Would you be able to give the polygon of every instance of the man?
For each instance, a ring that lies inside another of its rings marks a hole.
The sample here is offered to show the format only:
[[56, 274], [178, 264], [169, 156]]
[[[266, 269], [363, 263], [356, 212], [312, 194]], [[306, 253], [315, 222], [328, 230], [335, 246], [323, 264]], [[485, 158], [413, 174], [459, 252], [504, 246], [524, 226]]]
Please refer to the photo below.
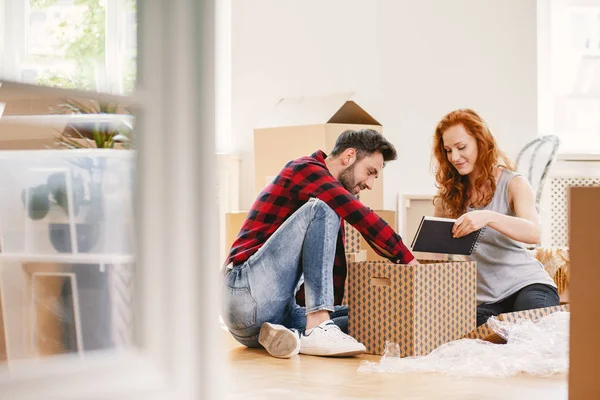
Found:
[[[418, 263], [391, 227], [355, 197], [361, 190], [370, 189], [387, 161], [396, 160], [396, 151], [393, 145], [374, 129], [347, 130], [339, 136], [330, 156], [321, 151], [289, 162], [268, 186], [262, 191], [253, 205], [225, 261], [222, 316], [230, 332], [237, 341], [249, 347], [263, 346], [273, 357], [288, 358], [299, 353], [324, 356], [349, 356], [364, 353], [365, 346], [343, 332], [335, 323], [345, 310], [334, 306], [334, 282], [340, 290], [336, 293], [338, 304], [343, 293], [346, 270], [344, 246], [343, 219], [353, 225], [380, 254], [397, 263]], [[303, 276], [306, 307], [298, 307], [294, 296]]]

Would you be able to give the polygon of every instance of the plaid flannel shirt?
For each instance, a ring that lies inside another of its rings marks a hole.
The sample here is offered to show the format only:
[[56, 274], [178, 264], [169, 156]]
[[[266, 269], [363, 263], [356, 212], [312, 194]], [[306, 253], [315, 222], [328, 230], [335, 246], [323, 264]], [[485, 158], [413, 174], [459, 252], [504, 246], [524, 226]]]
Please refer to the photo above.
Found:
[[[347, 270], [344, 247], [345, 237], [343, 219], [353, 225], [372, 246], [377, 253], [396, 263], [408, 263], [414, 258], [401, 239], [388, 224], [369, 208], [364, 205], [353, 195], [343, 187], [341, 183], [331, 175], [325, 164], [326, 154], [320, 150], [309, 156], [303, 157], [289, 162], [266, 188], [260, 194], [252, 206], [224, 264], [240, 265], [250, 258], [289, 217], [311, 198], [318, 198], [331, 207], [342, 219], [337, 242], [333, 276], [335, 304], [340, 304], [343, 297]], [[303, 290], [299, 290], [299, 304], [303, 303]]]

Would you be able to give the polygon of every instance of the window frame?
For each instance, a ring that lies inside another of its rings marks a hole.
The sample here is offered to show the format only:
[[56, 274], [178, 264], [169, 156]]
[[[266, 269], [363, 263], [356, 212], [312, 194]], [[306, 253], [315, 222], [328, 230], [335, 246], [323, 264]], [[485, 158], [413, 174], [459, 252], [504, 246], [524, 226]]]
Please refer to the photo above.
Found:
[[[192, 399], [215, 396], [224, 365], [220, 342], [221, 334], [218, 319], [219, 292], [215, 287], [218, 280], [218, 217], [216, 212], [215, 141], [215, 44], [215, 0], [181, 0], [175, 1], [147, 0], [138, 4], [138, 74], [135, 94], [129, 98], [94, 93], [97, 98], [117, 100], [136, 108], [136, 127], [140, 133], [137, 148], [137, 182], [136, 193], [138, 208], [136, 218], [138, 236], [137, 265], [134, 274], [137, 284], [134, 308], [137, 349], [86, 353], [84, 358], [69, 355], [37, 360], [12, 362], [0, 368], [0, 392], [8, 398], [30, 399], [45, 398], [123, 398]], [[21, 85], [26, 88], [67, 95], [91, 95], [85, 92]]]

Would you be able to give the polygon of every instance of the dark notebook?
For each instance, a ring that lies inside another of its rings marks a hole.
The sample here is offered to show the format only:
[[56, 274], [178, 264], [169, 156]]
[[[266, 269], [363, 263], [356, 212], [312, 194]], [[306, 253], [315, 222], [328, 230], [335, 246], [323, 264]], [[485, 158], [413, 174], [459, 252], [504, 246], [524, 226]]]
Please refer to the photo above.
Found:
[[424, 216], [418, 228], [412, 243], [412, 250], [419, 252], [440, 253], [444, 254], [465, 255], [471, 255], [475, 250], [484, 228], [480, 229], [460, 238], [453, 238], [452, 233], [452, 228], [456, 220], [452, 219]]

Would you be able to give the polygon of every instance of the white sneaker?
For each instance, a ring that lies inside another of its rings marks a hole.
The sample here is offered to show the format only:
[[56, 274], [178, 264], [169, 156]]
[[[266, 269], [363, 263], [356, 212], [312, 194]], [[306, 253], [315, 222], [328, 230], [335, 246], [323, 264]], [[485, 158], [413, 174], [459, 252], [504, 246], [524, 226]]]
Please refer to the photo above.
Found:
[[364, 345], [360, 343], [350, 336], [342, 332], [341, 329], [330, 320], [322, 323], [314, 328], [307, 331], [300, 336], [301, 345], [300, 350], [301, 354], [321, 356], [352, 356], [364, 353], [366, 349]]
[[298, 330], [289, 329], [282, 325], [274, 324], [264, 322], [261, 328], [258, 341], [267, 351], [271, 356], [279, 358], [289, 358], [298, 354], [301, 346]]

